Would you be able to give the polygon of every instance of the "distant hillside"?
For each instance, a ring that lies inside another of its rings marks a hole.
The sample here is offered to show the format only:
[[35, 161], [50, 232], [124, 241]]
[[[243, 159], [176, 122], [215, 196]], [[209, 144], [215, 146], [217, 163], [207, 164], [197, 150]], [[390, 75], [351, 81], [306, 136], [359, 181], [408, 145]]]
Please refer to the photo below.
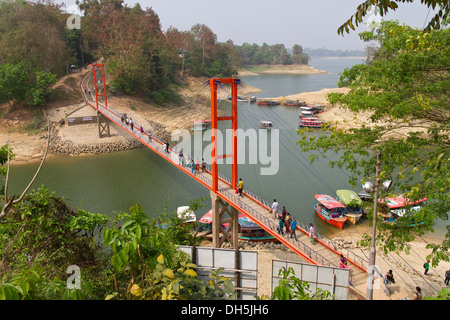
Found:
[[333, 50], [325, 48], [305, 48], [304, 51], [308, 56], [313, 57], [340, 57], [353, 56], [358, 57], [365, 56], [367, 55], [366, 51], [362, 50]]

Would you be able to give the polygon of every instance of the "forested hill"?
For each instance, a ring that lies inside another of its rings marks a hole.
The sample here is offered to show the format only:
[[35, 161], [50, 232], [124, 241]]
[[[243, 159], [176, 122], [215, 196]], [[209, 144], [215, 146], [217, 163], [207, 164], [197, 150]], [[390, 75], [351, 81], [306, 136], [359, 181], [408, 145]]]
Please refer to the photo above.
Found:
[[143, 9], [138, 3], [131, 7], [125, 6], [122, 0], [80, 0], [78, 5], [83, 14], [78, 28], [68, 28], [69, 14], [63, 12], [62, 7], [49, 0], [35, 2], [19, 0], [0, 1], [0, 103], [39, 105], [44, 104], [49, 93], [48, 88], [60, 77], [75, 69], [100, 58], [104, 59], [110, 79], [108, 89], [112, 92], [137, 93], [148, 96], [151, 100], [155, 93], [167, 91], [171, 84], [179, 83], [183, 76], [206, 77], [227, 77], [236, 75], [238, 69], [247, 64], [307, 64], [308, 58], [299, 44], [287, 49], [283, 44], [267, 45], [247, 44], [235, 45], [231, 39], [224, 43], [218, 42], [216, 34], [207, 25], [197, 24], [185, 32], [172, 27], [167, 30], [162, 30], [158, 14], [150, 8]]

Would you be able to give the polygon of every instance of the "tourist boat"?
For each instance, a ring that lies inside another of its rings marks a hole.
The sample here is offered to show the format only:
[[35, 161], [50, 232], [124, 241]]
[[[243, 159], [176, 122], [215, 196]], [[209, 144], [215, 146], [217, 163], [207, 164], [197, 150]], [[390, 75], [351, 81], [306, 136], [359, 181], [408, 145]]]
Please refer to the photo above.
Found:
[[256, 96], [252, 96], [249, 98], [249, 102], [252, 103], [256, 102], [257, 100]]
[[260, 128], [267, 129], [273, 129], [274, 127], [273, 128], [273, 123], [270, 121], [261, 120], [260, 123]]
[[317, 104], [313, 105], [308, 106], [311, 107], [316, 113], [320, 113], [324, 112], [325, 107], [321, 105]]
[[[198, 220], [197, 227], [197, 236], [205, 236], [211, 233], [212, 233], [212, 223], [213, 219], [212, 214], [212, 210], [209, 210], [204, 216]], [[222, 211], [220, 207], [219, 212]], [[223, 228], [225, 228], [224, 224], [223, 226], [222, 224]]]
[[239, 225], [238, 238], [243, 241], [264, 242], [278, 242], [278, 240], [272, 235], [262, 228], [256, 223], [252, 220], [240, 213], [238, 220]]
[[192, 223], [196, 221], [196, 217], [194, 212], [191, 210], [190, 210], [189, 206], [182, 206], [177, 208], [177, 216], [181, 219], [182, 219], [187, 223]]
[[303, 101], [301, 101], [294, 99], [288, 99], [286, 100], [285, 100], [283, 104], [287, 106], [298, 106], [302, 105]]
[[[402, 222], [400, 222], [402, 217], [412, 212], [421, 210], [422, 206], [426, 204], [427, 198], [422, 199], [414, 202], [410, 201], [402, 195], [399, 195], [394, 197], [388, 197], [382, 198], [378, 200], [381, 205], [378, 214], [382, 217], [384, 222], [394, 222], [398, 224], [405, 224]], [[407, 222], [407, 226], [415, 226], [424, 224], [424, 221], [416, 221], [412, 220]]]
[[257, 102], [258, 105], [278, 105], [281, 103], [277, 100], [269, 99], [258, 99]]
[[301, 127], [305, 127], [320, 128], [325, 124], [325, 121], [318, 120], [318, 118], [316, 117], [303, 117], [299, 120], [301, 121], [297, 124]]
[[337, 190], [336, 193], [338, 200], [346, 206], [346, 211], [345, 216], [349, 222], [355, 225], [362, 216], [363, 212], [362, 205], [363, 204], [361, 198], [354, 191], [350, 190]]
[[314, 210], [321, 219], [326, 222], [342, 230], [344, 223], [348, 220], [345, 216], [346, 211], [346, 207], [331, 196], [323, 194], [316, 194], [315, 199]]
[[211, 120], [194, 120], [192, 125], [190, 126], [190, 130], [193, 131], [204, 131], [208, 129], [209, 129]]
[[[238, 231], [238, 239], [243, 241], [262, 242], [278, 242], [278, 240], [273, 236], [252, 220], [243, 214], [239, 214], [238, 219], [239, 228]], [[228, 223], [223, 224], [227, 229]]]
[[[248, 101], [247, 97], [238, 95], [237, 97], [237, 101], [240, 102], [246, 102]], [[232, 97], [230, 94], [227, 98], [228, 101], [231, 101]]]
[[302, 118], [315, 117], [315, 112], [313, 111], [302, 110], [299, 114], [299, 118]]

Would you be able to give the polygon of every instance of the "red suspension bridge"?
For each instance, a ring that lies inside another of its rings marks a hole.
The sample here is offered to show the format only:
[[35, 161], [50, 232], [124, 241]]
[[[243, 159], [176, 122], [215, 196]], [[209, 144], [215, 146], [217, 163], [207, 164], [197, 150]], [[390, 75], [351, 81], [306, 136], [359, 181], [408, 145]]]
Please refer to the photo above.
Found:
[[[169, 146], [169, 150], [165, 150], [165, 142], [154, 136], [149, 137], [149, 133], [140, 129], [140, 125], [136, 124], [132, 127], [123, 122], [122, 115], [111, 108], [107, 103], [107, 94], [105, 82], [105, 72], [103, 64], [93, 64], [93, 70], [83, 80], [81, 84], [82, 90], [85, 94], [86, 103], [97, 111], [99, 131], [99, 136], [108, 135], [110, 122], [114, 123], [117, 127], [123, 130], [191, 178], [209, 189], [212, 201], [213, 225], [213, 246], [219, 247], [222, 241], [219, 236], [221, 229], [221, 219], [224, 212], [228, 213], [231, 219], [230, 228], [232, 246], [237, 249], [238, 214], [242, 213], [255, 222], [291, 250], [300, 256], [309, 263], [323, 266], [338, 267], [340, 254], [344, 255], [349, 263], [351, 274], [351, 285], [355, 287], [366, 283], [368, 261], [347, 249], [341, 252], [336, 250], [333, 241], [317, 234], [314, 243], [310, 243], [309, 234], [303, 222], [297, 221], [297, 240], [286, 235], [279, 234], [277, 230], [278, 225], [270, 211], [269, 203], [256, 194], [245, 188], [242, 197], [235, 193], [238, 181], [237, 146], [237, 141], [238, 118], [237, 87], [240, 80], [236, 78], [216, 79], [210, 79], [211, 97], [212, 165], [205, 170], [196, 171], [180, 164], [177, 154]], [[217, 155], [217, 148], [216, 133], [219, 121], [231, 121], [232, 135], [232, 153], [227, 155]], [[231, 88], [231, 116], [219, 117], [217, 110], [217, 86], [223, 84], [229, 84]], [[218, 169], [217, 160], [226, 157], [232, 157], [232, 175], [231, 179], [219, 173]], [[89, 80], [93, 77], [94, 83], [94, 92], [89, 91]], [[188, 164], [190, 160], [188, 155], [184, 155]]]

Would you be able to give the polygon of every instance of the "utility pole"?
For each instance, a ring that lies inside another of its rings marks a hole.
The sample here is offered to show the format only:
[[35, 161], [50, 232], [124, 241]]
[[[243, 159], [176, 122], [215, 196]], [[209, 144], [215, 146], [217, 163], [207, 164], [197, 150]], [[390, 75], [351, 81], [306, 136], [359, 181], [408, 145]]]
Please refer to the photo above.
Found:
[[379, 179], [381, 162], [380, 155], [380, 150], [377, 150], [376, 176], [375, 181], [374, 199], [373, 220], [372, 240], [369, 258], [369, 266], [372, 267], [370, 271], [372, 274], [368, 276], [371, 278], [371, 283], [368, 283], [367, 290], [367, 295], [366, 300], [373, 300], [373, 289], [375, 268], [376, 250], [376, 233], [377, 215], [377, 211], [379, 184]]

